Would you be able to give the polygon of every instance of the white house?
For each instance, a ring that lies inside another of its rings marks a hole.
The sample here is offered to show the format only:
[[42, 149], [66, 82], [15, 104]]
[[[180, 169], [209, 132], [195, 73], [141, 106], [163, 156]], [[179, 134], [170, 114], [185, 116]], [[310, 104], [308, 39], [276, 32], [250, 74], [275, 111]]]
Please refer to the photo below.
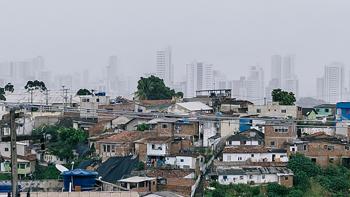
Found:
[[192, 154], [183, 154], [179, 153], [179, 154], [168, 156], [166, 157], [165, 162], [166, 165], [176, 166], [177, 168], [184, 169], [196, 169], [197, 165], [201, 171], [204, 170], [205, 159], [204, 156], [200, 155]]
[[155, 138], [151, 138], [147, 139], [147, 156], [165, 156], [169, 154], [171, 138], [169, 137], [159, 137]]
[[289, 187], [293, 186], [293, 178], [294, 174], [291, 170], [285, 167], [246, 167], [242, 168], [236, 167], [238, 168], [220, 169], [217, 170], [218, 176], [218, 182], [223, 185], [236, 184], [245, 184], [256, 185], [270, 183], [277, 183]]
[[213, 112], [213, 108], [201, 102], [197, 102], [189, 102], [177, 103], [169, 107], [168, 110], [169, 113], [182, 114], [188, 114], [198, 112], [209, 113]]
[[273, 103], [269, 103], [266, 105], [249, 105], [248, 108], [248, 115], [258, 115], [261, 117], [270, 117], [285, 118], [289, 118], [289, 117], [298, 119], [302, 119], [303, 117], [302, 112], [302, 108], [297, 106], [291, 105], [281, 105], [280, 106], [278, 102], [271, 102]]
[[264, 143], [264, 134], [258, 130], [254, 129], [251, 129], [247, 130], [231, 136], [226, 139], [226, 146], [238, 146], [242, 145], [249, 146], [256, 146], [263, 145]]
[[288, 158], [287, 151], [283, 149], [274, 149], [266, 148], [259, 146], [239, 146], [237, 147], [226, 147], [223, 151], [223, 162], [288, 162]]
[[[16, 142], [17, 150], [17, 155], [21, 156], [25, 156], [29, 154], [30, 154], [29, 144], [27, 143], [20, 142]], [[7, 157], [11, 157], [11, 147], [10, 142], [0, 142], [0, 152], [1, 156]]]
[[105, 105], [109, 104], [109, 100], [110, 98], [109, 96], [91, 95], [83, 95], [85, 96], [80, 96], [80, 100], [79, 104], [80, 110], [80, 117], [83, 118], [97, 118], [97, 114], [98, 106], [101, 105]]
[[205, 120], [201, 122], [199, 126], [199, 136], [201, 136], [200, 139], [202, 143], [200, 146], [207, 147], [212, 147], [214, 142], [215, 141], [209, 139], [217, 135], [219, 135], [220, 123], [220, 122], [209, 120]]

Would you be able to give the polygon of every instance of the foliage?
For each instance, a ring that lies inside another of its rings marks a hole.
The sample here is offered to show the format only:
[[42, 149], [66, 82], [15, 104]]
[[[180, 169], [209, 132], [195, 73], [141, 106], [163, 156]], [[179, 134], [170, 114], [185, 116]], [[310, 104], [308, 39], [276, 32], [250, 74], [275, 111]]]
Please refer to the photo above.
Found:
[[35, 171], [33, 175], [35, 180], [52, 179], [57, 179], [60, 174], [60, 172], [58, 171], [54, 165], [49, 165], [46, 167], [47, 166], [36, 165]]
[[296, 102], [296, 100], [295, 96], [293, 92], [282, 91], [281, 89], [274, 89], [272, 92], [272, 98], [273, 102], [279, 102], [280, 105], [294, 105], [294, 102]]
[[331, 192], [340, 194], [344, 194], [348, 192], [350, 188], [350, 183], [349, 178], [350, 180], [350, 174], [349, 170], [344, 167], [340, 166], [331, 165], [324, 170], [321, 176], [318, 177], [318, 180], [321, 185], [322, 186], [326, 189]]
[[14, 85], [10, 84], [12, 83], [7, 83], [4, 88], [6, 92], [7, 91], [10, 92], [14, 92]]
[[143, 123], [138, 125], [137, 126], [137, 130], [140, 131], [150, 130], [150, 126], [147, 124]]
[[28, 81], [24, 88], [29, 91], [34, 90], [38, 90], [43, 91], [47, 90], [45, 83], [42, 81], [35, 80], [33, 81]]
[[11, 180], [11, 174], [9, 173], [0, 173], [0, 181], [3, 180]]
[[77, 95], [81, 96], [86, 95], [92, 95], [92, 93], [87, 89], [79, 89], [76, 94]]
[[0, 87], [0, 100], [6, 101], [5, 93], [5, 89]]
[[312, 177], [316, 176], [321, 172], [321, 168], [318, 166], [308, 158], [301, 154], [294, 154], [296, 155], [292, 155], [288, 163], [288, 168], [292, 170], [295, 173], [299, 171], [305, 172], [308, 177]]
[[145, 170], [145, 163], [141, 161], [140, 161], [136, 164], [136, 166], [137, 164], [136, 169], [140, 171], [142, 170]]
[[173, 97], [178, 97], [183, 96], [183, 92], [177, 92], [176, 94], [175, 90], [165, 86], [163, 79], [161, 79], [152, 75], [151, 77], [145, 78], [141, 77], [139, 81], [138, 82], [137, 90], [135, 93], [139, 100], [153, 100], [170, 99]]
[[204, 196], [219, 197], [227, 197], [236, 196], [257, 197], [262, 195], [260, 189], [261, 191], [261, 187], [257, 186], [251, 186], [242, 184], [232, 185], [221, 185], [216, 182], [214, 182], [210, 185], [216, 189], [213, 191], [206, 191], [206, 195]]
[[82, 130], [71, 128], [62, 127], [56, 126], [45, 126], [40, 128], [33, 131], [34, 136], [35, 135], [45, 135], [47, 147], [50, 153], [59, 157], [59, 158], [66, 159], [72, 159], [73, 157], [73, 151], [77, 144], [86, 142], [88, 137], [88, 134]]
[[267, 187], [268, 196], [270, 197], [274, 197], [287, 196], [289, 193], [289, 189], [283, 186], [276, 183], [269, 183]]

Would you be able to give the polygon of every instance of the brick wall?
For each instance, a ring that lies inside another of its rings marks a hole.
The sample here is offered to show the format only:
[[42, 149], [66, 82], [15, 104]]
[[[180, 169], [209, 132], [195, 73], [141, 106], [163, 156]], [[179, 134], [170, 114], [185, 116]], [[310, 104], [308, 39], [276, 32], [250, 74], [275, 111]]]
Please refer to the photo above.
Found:
[[265, 126], [265, 146], [269, 147], [284, 148], [284, 143], [287, 142], [291, 142], [292, 140], [297, 138], [297, 134], [296, 129], [294, 126], [288, 126], [288, 131], [286, 132], [275, 132], [275, 128], [280, 126], [272, 126], [269, 125]]
[[287, 188], [293, 187], [293, 176], [283, 176], [279, 177], [280, 180], [279, 184], [284, 185], [282, 186], [289, 187]]

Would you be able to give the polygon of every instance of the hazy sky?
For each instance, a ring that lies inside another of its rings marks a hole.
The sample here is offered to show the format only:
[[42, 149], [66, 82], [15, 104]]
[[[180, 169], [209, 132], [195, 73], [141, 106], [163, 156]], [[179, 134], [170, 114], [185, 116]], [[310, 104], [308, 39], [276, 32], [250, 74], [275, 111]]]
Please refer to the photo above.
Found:
[[350, 66], [350, 0], [330, 0], [326, 1], [318, 0], [229, 0], [225, 1], [183, 0], [143, 0], [137, 1], [127, 0], [123, 1], [113, 0], [29, 0], [25, 1], [0, 0], [0, 60], [19, 60], [40, 55], [44, 57], [48, 67], [60, 72], [90, 68], [97, 72], [107, 65], [108, 56], [115, 55], [119, 57], [122, 70], [129, 75], [136, 75], [155, 69], [155, 51], [167, 45], [171, 45], [173, 49], [173, 57], [177, 79], [181, 78], [185, 64], [194, 60], [199, 60], [214, 64], [216, 69], [226, 72], [230, 80], [246, 74], [249, 66], [258, 64], [264, 67], [268, 79], [270, 71], [270, 57], [274, 54], [287, 54], [291, 53], [296, 55], [296, 70], [300, 80], [300, 95], [315, 95], [315, 78], [322, 75], [324, 65], [333, 61], [340, 61]]

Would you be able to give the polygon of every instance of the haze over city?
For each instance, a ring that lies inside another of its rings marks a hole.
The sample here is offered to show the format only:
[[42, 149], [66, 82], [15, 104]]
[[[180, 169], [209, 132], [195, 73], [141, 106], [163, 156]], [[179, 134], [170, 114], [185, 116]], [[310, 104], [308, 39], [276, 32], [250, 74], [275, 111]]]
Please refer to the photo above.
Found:
[[[222, 1], [218, 2], [206, 1], [139, 1], [135, 2], [119, 1], [60, 1], [52, 2], [35, 0], [28, 2], [0, 1], [0, 62], [22, 61], [40, 56], [44, 59], [46, 69], [53, 71], [52, 75], [58, 74], [81, 73], [85, 70], [89, 70], [89, 78], [102, 78], [110, 56], [117, 56], [118, 62], [117, 69], [124, 77], [129, 76], [135, 88], [137, 79], [146, 73], [156, 73], [156, 51], [171, 46], [175, 77], [174, 82], [180, 82], [186, 79], [186, 64], [196, 61], [212, 64], [213, 70], [218, 70], [225, 74], [227, 80], [238, 80], [240, 76], [247, 76], [250, 66], [261, 66], [264, 70], [264, 84], [268, 85], [270, 78], [271, 56], [278, 54], [282, 56], [291, 54], [295, 56], [295, 72], [299, 80], [299, 96], [316, 96], [316, 79], [324, 74], [324, 66], [334, 62], [342, 62], [345, 69], [350, 65], [349, 49], [349, 28], [344, 25], [350, 17], [348, 10], [350, 2], [345, 0], [336, 2], [315, 0], [309, 1]], [[343, 74], [348, 79], [348, 69]]]

